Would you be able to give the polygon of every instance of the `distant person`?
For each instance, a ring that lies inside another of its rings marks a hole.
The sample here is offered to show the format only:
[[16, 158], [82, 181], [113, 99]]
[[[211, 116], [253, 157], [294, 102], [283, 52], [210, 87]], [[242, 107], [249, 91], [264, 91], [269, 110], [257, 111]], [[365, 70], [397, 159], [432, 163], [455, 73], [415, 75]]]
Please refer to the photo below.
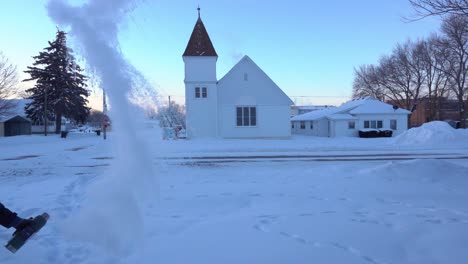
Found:
[[34, 221], [31, 219], [25, 219], [18, 217], [16, 213], [13, 212], [8, 209], [1, 203], [0, 204], [0, 225], [4, 226], [6, 228], [10, 228], [12, 227], [16, 229], [16, 231], [19, 231], [23, 229], [32, 223]]

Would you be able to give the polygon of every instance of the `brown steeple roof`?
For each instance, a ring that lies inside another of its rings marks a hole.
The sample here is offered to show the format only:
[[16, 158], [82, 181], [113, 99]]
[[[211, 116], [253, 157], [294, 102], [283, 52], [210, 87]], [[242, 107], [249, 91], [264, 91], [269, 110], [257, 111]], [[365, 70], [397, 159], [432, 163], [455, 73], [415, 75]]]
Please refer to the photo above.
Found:
[[198, 19], [195, 26], [183, 56], [217, 56], [217, 54], [210, 39], [206, 29], [199, 15]]

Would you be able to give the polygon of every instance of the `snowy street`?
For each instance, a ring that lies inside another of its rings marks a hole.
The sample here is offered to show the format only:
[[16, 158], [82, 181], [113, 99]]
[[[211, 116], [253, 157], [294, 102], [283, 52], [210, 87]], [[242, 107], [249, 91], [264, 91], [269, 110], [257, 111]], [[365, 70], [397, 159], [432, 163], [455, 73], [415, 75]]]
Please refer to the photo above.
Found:
[[[157, 126], [149, 126], [139, 135], [147, 139], [158, 183], [149, 202], [143, 204], [144, 238], [127, 242], [125, 232], [139, 227], [121, 226], [122, 234], [110, 232], [100, 220], [107, 220], [96, 215], [96, 225], [103, 230], [89, 225], [89, 230], [97, 230], [97, 234], [79, 235], [87, 232], [87, 228], [73, 225], [73, 218], [78, 215], [91, 188], [101, 177], [111, 177], [107, 172], [114, 162], [111, 151], [112, 137], [106, 142], [92, 134], [72, 134], [65, 140], [55, 136], [45, 138], [41, 136], [0, 138], [0, 200], [23, 216], [36, 215], [45, 211], [51, 213], [51, 220], [44, 229], [15, 256], [4, 250], [0, 254], [1, 263], [108, 263], [380, 263], [466, 263], [468, 256], [466, 249], [468, 242], [468, 176], [468, 150], [454, 146], [408, 147], [388, 144], [381, 139], [379, 146], [365, 151], [364, 147], [370, 148], [375, 142], [350, 139], [335, 143], [322, 139], [322, 149], [305, 150], [304, 142], [296, 139], [279, 141], [271, 147], [271, 142], [261, 142], [227, 141], [223, 144], [210, 144], [194, 141], [161, 141]], [[104, 236], [108, 242], [98, 245], [86, 240], [94, 236]], [[115, 217], [122, 217], [129, 213], [123, 203], [118, 205], [121, 211]], [[12, 232], [1, 230], [0, 241], [7, 241]], [[126, 245], [137, 248], [128, 254], [121, 252]], [[333, 151], [322, 150], [327, 143]]]

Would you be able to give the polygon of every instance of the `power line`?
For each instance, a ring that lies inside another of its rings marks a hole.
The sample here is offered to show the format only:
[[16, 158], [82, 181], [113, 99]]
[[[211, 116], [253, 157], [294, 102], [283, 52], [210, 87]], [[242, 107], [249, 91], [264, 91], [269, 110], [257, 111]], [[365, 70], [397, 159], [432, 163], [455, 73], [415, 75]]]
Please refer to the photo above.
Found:
[[288, 97], [292, 97], [309, 98], [349, 98], [352, 96], [306, 96], [300, 95], [294, 96], [296, 95], [292, 95]]

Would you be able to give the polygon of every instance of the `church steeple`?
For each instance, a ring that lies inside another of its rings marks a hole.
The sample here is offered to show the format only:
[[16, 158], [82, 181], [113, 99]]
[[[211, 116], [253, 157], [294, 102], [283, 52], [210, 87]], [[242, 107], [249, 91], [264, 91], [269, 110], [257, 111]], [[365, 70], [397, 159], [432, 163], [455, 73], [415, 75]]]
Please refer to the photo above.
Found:
[[217, 57], [217, 54], [210, 39], [206, 29], [201, 19], [200, 14], [200, 7], [198, 7], [198, 19], [196, 23], [193, 31], [190, 38], [183, 56], [213, 56]]

